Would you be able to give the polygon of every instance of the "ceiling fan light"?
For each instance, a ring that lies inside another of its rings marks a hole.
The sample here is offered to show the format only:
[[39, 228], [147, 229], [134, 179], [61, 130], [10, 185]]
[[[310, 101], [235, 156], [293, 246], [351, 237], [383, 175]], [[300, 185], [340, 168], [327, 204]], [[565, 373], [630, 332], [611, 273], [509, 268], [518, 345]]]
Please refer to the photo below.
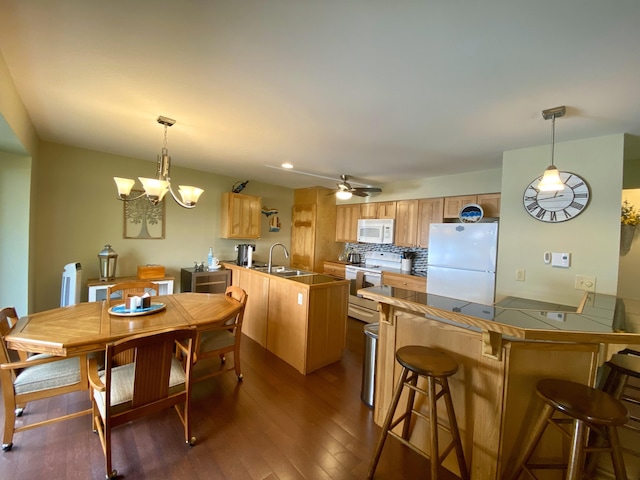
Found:
[[179, 188], [179, 192], [181, 196], [183, 202], [188, 206], [195, 206], [200, 196], [204, 191], [204, 190], [197, 187], [180, 185]]
[[547, 192], [550, 191], [560, 191], [564, 189], [565, 185], [560, 178], [558, 169], [554, 166], [550, 165], [545, 171], [541, 180], [538, 185], [538, 190]]
[[347, 200], [351, 198], [352, 197], [352, 193], [348, 191], [341, 190], [337, 192], [336, 193], [336, 197], [341, 200]]

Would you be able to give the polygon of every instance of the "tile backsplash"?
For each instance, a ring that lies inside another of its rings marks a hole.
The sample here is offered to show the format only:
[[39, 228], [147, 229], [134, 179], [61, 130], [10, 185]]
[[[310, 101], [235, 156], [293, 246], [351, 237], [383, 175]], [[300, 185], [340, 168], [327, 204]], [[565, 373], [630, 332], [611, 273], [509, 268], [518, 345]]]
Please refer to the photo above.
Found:
[[382, 244], [352, 243], [345, 243], [345, 250], [356, 253], [363, 254], [367, 252], [386, 252], [402, 254], [406, 252], [415, 252], [415, 257], [413, 261], [412, 274], [419, 274], [426, 275], [428, 255], [428, 249], [400, 247], [394, 245]]

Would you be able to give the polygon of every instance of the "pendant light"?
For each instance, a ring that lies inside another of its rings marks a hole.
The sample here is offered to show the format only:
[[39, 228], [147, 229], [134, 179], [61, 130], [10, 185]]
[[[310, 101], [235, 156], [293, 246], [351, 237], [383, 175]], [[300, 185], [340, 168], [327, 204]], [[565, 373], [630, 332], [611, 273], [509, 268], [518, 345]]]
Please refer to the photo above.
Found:
[[168, 154], [167, 143], [167, 129], [177, 122], [173, 119], [159, 115], [157, 122], [164, 126], [164, 137], [163, 146], [161, 152], [158, 156], [156, 178], [138, 177], [144, 188], [144, 193], [132, 198], [127, 198], [135, 184], [135, 180], [124, 178], [114, 177], [118, 189], [119, 199], [123, 201], [129, 201], [138, 199], [146, 195], [150, 202], [155, 205], [162, 201], [168, 191], [175, 201], [181, 206], [185, 208], [194, 208], [200, 196], [203, 192], [201, 188], [191, 186], [179, 185], [178, 189], [181, 199], [178, 198], [171, 187], [170, 178], [170, 163], [171, 159]]
[[555, 119], [558, 117], [562, 117], [566, 112], [565, 105], [542, 111], [542, 115], [545, 120], [552, 119], [551, 160], [551, 164], [545, 171], [541, 180], [538, 185], [538, 191], [561, 191], [566, 187], [560, 178], [558, 169], [554, 166], [555, 124]]

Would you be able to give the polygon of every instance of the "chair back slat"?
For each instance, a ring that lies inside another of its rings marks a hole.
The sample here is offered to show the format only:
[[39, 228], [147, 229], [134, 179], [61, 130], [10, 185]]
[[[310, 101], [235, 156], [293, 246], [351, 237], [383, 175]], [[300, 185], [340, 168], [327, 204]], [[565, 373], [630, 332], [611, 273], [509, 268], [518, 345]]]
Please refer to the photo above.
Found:
[[[190, 346], [195, 336], [195, 330], [190, 328], [182, 329], [169, 329], [159, 333], [138, 335], [107, 345], [106, 354], [107, 359], [106, 384], [109, 385], [111, 380], [110, 368], [117, 363], [115, 359], [124, 352], [129, 351], [133, 352], [134, 364], [134, 379], [132, 407], [137, 408], [168, 397], [170, 388], [169, 384], [174, 345], [176, 340], [187, 339]], [[187, 361], [187, 375], [190, 375], [190, 365]]]

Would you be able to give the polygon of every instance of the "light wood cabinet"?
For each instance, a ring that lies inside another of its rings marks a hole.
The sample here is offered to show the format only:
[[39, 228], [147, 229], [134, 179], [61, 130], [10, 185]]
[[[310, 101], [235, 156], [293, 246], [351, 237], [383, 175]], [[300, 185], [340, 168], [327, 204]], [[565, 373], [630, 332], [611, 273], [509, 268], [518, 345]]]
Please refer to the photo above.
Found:
[[267, 349], [291, 365], [304, 375], [340, 359], [346, 342], [346, 328], [348, 289], [349, 285], [347, 281], [311, 286], [280, 278], [271, 278], [269, 290], [269, 300]]
[[396, 201], [390, 201], [388, 202], [377, 202], [360, 204], [360, 213], [359, 218], [364, 219], [395, 219], [396, 215]]
[[477, 195], [469, 195], [465, 196], [444, 197], [444, 218], [458, 218], [460, 210], [464, 205], [472, 203], [477, 203]]
[[417, 244], [418, 218], [418, 200], [405, 200], [396, 202], [395, 238], [394, 243], [396, 246], [415, 247]]
[[429, 199], [423, 199], [419, 200], [418, 211], [418, 221], [417, 246], [421, 248], [428, 248], [429, 234], [430, 225], [433, 223], [443, 223], [444, 198], [431, 198]]
[[492, 194], [482, 194], [477, 196], [477, 202], [483, 209], [484, 213], [484, 217], [496, 218], [500, 216], [501, 194], [499, 193], [494, 193]]
[[267, 331], [270, 277], [244, 268], [229, 264], [224, 265], [232, 271], [231, 282], [233, 286], [238, 286], [247, 292], [248, 297], [243, 320], [242, 333], [253, 339], [263, 347], [267, 347]]
[[290, 267], [299, 269], [318, 272], [323, 272], [323, 260], [336, 259], [342, 250], [342, 246], [336, 243], [334, 237], [336, 226], [336, 213], [335, 196], [326, 194], [331, 191], [324, 188], [295, 189], [294, 196], [294, 204], [292, 212], [291, 251]]
[[458, 218], [460, 210], [464, 205], [472, 203], [478, 204], [482, 207], [485, 217], [495, 218], [500, 216], [500, 203], [501, 193], [492, 193], [490, 194], [485, 194], [461, 196], [447, 197], [444, 198], [444, 218]]
[[360, 204], [349, 204], [347, 205], [338, 205], [336, 208], [336, 230], [335, 241], [340, 242], [357, 242], [357, 223], [360, 213]]
[[390, 272], [386, 272], [382, 271], [382, 283], [389, 286], [396, 287], [419, 292], [426, 292], [426, 278], [412, 275]]
[[339, 262], [325, 261], [323, 267], [323, 272], [324, 274], [339, 278], [344, 279], [345, 277], [346, 264]]
[[231, 239], [256, 239], [260, 237], [261, 205], [261, 198], [242, 194], [238, 194], [230, 192], [225, 192], [222, 194], [221, 207], [221, 219], [220, 224], [221, 230], [220, 237]]

